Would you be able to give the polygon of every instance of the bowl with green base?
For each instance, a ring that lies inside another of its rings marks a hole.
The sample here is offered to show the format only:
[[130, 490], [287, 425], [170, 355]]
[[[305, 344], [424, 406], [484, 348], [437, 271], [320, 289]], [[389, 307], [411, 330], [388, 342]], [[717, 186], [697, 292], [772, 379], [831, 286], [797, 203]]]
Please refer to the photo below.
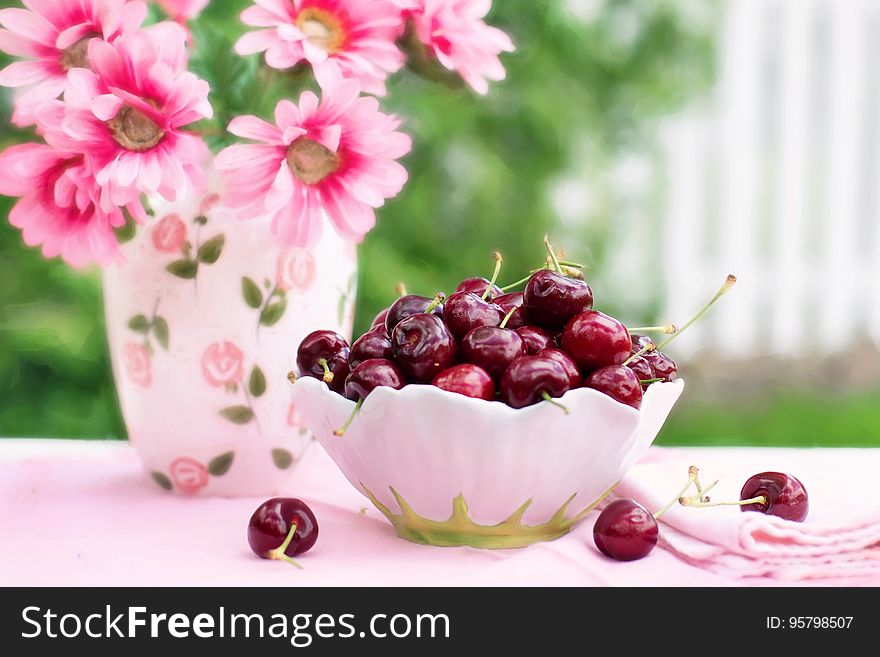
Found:
[[647, 391], [638, 411], [588, 387], [571, 390], [558, 400], [569, 412], [547, 402], [516, 410], [502, 403], [469, 398], [428, 385], [409, 385], [399, 390], [379, 387], [369, 395], [343, 437], [334, 434], [350, 416], [356, 404], [333, 392], [320, 380], [303, 376], [293, 386], [293, 398], [310, 429], [353, 486], [384, 514], [400, 537], [416, 542], [441, 546], [469, 546], [481, 548], [516, 548], [564, 536], [602, 500], [652, 443], [682, 391], [683, 381], [652, 384]]

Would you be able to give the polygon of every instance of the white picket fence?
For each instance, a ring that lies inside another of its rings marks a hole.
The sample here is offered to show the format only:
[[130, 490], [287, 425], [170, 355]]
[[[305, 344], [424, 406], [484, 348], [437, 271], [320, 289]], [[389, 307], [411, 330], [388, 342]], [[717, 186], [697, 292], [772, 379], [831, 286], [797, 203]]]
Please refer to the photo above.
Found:
[[671, 120], [665, 133], [663, 237], [665, 244], [663, 271], [667, 318], [685, 317], [716, 289], [728, 272], [736, 272], [741, 282], [705, 324], [675, 346], [679, 353], [711, 348], [729, 356], [753, 356], [771, 353], [824, 354], [847, 348], [866, 334], [880, 342], [880, 0], [729, 0], [718, 50], [719, 76], [715, 97]]

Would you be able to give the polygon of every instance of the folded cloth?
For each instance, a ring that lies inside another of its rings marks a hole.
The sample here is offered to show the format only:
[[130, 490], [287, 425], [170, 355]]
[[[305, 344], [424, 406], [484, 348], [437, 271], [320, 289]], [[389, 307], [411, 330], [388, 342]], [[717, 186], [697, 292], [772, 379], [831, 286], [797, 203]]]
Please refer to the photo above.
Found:
[[[736, 506], [698, 508], [673, 505], [660, 519], [660, 545], [687, 562], [724, 576], [740, 579], [761, 578], [792, 581], [838, 579], [865, 585], [880, 585], [880, 502], [873, 474], [860, 471], [860, 449], [823, 450], [824, 459], [811, 458], [811, 450], [780, 449], [776, 450], [718, 449], [668, 450], [653, 448], [645, 458], [631, 470], [615, 490], [614, 497], [631, 497], [652, 511], [662, 508], [687, 482], [688, 466], [697, 465], [703, 487], [717, 479], [721, 480], [709, 494], [713, 501], [738, 501], [741, 487], [751, 475], [768, 470], [793, 474], [804, 484], [809, 496], [810, 511], [806, 521], [799, 523], [755, 512], [743, 512]], [[693, 486], [687, 495], [696, 495]]]

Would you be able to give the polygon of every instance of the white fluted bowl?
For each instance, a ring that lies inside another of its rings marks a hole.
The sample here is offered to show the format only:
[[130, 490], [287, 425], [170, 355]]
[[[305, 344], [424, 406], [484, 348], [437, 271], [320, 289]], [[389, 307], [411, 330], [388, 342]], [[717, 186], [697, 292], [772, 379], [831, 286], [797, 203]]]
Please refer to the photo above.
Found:
[[477, 547], [518, 547], [564, 535], [605, 496], [650, 446], [683, 390], [683, 381], [650, 385], [638, 411], [592, 389], [580, 388], [568, 392], [559, 400], [571, 413], [545, 402], [521, 409], [451, 393], [430, 385], [410, 385], [398, 390], [382, 387], [373, 391], [343, 437], [333, 435], [352, 413], [354, 403], [333, 392], [318, 379], [303, 377], [292, 386], [294, 400], [309, 428], [352, 484], [386, 515], [400, 536], [410, 540], [437, 545], [469, 545]]

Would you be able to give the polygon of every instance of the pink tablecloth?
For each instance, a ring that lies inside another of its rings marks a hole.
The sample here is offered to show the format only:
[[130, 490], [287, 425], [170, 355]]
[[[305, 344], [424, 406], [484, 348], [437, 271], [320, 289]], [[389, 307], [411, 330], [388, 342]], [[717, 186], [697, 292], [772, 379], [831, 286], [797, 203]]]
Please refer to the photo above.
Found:
[[[398, 539], [387, 522], [345, 480], [319, 447], [313, 448], [302, 464], [287, 494], [305, 499], [316, 513], [322, 533], [314, 550], [302, 558], [305, 570], [256, 558], [249, 550], [245, 538], [246, 523], [261, 498], [223, 499], [184, 498], [162, 492], [143, 474], [134, 453], [125, 443], [0, 440], [0, 586], [82, 585], [141, 586], [227, 585], [231, 586], [446, 585], [577, 585], [735, 585], [739, 583], [682, 562], [661, 548], [644, 560], [628, 563], [608, 561], [595, 550], [591, 534], [593, 516], [586, 519], [571, 534], [556, 541], [520, 550], [483, 551], [466, 548], [439, 548], [414, 544]], [[756, 465], [768, 459], [791, 464], [791, 471], [819, 473], [826, 469], [839, 472], [852, 465], [853, 472], [873, 473], [880, 469], [880, 450], [752, 450]], [[723, 462], [727, 449], [654, 450], [648, 457], [653, 460], [668, 452], [691, 455], [694, 463]]]

